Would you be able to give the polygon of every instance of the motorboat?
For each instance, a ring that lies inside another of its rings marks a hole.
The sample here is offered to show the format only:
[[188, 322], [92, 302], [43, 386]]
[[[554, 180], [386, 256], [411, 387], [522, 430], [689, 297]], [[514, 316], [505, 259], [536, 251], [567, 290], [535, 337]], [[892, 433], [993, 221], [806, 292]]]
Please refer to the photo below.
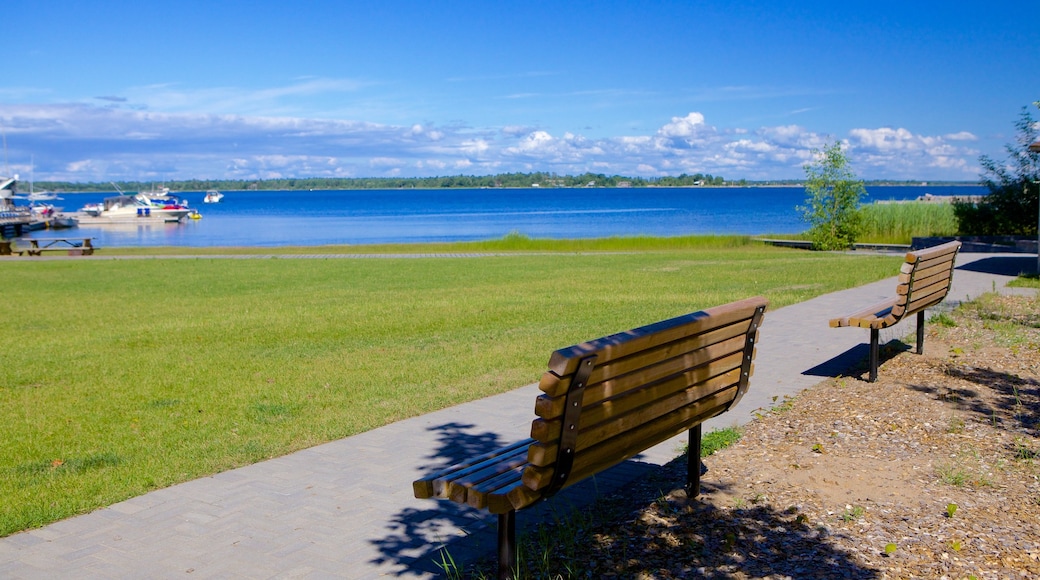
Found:
[[29, 230], [42, 229], [57, 229], [72, 228], [78, 226], [78, 220], [73, 216], [63, 213], [61, 207], [56, 207], [52, 204], [35, 201], [29, 206], [31, 212], [32, 220], [29, 226]]
[[0, 207], [7, 208], [13, 207], [18, 176], [17, 175], [13, 177], [6, 177], [0, 176]]
[[101, 203], [87, 204], [80, 210], [83, 215], [92, 218], [99, 218], [92, 223], [102, 223], [106, 221], [145, 221], [180, 222], [192, 211], [186, 203], [171, 196], [163, 197], [150, 197], [142, 192], [135, 195], [121, 195], [107, 198]]
[[208, 190], [205, 195], [204, 199], [204, 203], [219, 203], [223, 199], [224, 195], [217, 190]]
[[145, 191], [141, 191], [138, 193], [150, 199], [159, 200], [165, 199], [171, 197], [172, 193], [170, 189], [164, 185], [157, 187], [153, 187], [152, 189]]

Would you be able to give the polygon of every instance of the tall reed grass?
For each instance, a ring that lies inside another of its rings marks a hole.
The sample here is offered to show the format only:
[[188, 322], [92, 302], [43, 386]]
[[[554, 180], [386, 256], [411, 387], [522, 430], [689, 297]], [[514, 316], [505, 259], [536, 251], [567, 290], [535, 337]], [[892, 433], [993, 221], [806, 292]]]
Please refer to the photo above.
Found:
[[864, 229], [856, 241], [868, 243], [910, 244], [913, 237], [944, 236], [955, 235], [959, 227], [951, 203], [911, 202], [902, 203], [874, 203], [863, 207]]

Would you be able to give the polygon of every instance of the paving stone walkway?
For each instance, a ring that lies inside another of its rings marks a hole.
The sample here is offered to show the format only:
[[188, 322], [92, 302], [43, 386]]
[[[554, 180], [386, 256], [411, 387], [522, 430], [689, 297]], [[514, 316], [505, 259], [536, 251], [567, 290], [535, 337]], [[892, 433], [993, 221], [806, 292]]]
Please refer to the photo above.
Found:
[[[157, 578], [207, 579], [437, 577], [438, 548], [446, 545], [456, 563], [493, 554], [495, 536], [494, 519], [447, 502], [413, 499], [410, 483], [421, 474], [470, 454], [524, 438], [529, 429], [537, 386], [530, 385], [514, 391], [435, 412], [282, 457], [149, 493], [91, 513], [0, 539], [0, 578], [150, 579]], [[735, 410], [706, 423], [706, 430], [748, 422], [754, 413], [827, 377], [841, 374], [866, 357], [867, 330], [828, 328], [828, 318], [887, 298], [894, 289], [894, 278], [766, 312], [751, 388]], [[610, 490], [675, 458], [683, 437], [662, 444], [594, 479], [569, 488], [552, 500], [517, 516], [521, 526]], [[970, 299], [993, 289], [1009, 291], [1004, 285], [1020, 271], [1035, 271], [1035, 255], [961, 254], [948, 303]], [[881, 335], [884, 340], [910, 335], [913, 326], [910, 320]]]

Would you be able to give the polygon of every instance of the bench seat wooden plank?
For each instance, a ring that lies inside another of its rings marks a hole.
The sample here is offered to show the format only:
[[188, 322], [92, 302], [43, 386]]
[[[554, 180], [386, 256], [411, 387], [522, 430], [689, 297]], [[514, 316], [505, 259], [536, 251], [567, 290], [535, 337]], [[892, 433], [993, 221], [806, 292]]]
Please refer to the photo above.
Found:
[[530, 439], [526, 439], [510, 445], [464, 461], [425, 476], [413, 482], [413, 492], [416, 498], [446, 497], [446, 482], [459, 475], [463, 475], [471, 471], [480, 469], [483, 465], [491, 463], [501, 457], [510, 455], [519, 450], [526, 450], [530, 443]]
[[521, 445], [511, 452], [492, 458], [457, 475], [445, 480], [445, 496], [458, 503], [467, 503], [467, 490], [481, 483], [517, 468], [527, 466], [527, 448]]
[[847, 326], [858, 327], [862, 320], [870, 320], [881, 317], [887, 316], [897, 301], [896, 299], [888, 299], [848, 315], [830, 320], [830, 327], [843, 327]]
[[472, 507], [479, 509], [487, 509], [491, 497], [505, 495], [516, 483], [521, 481], [522, 475], [527, 466], [526, 462], [494, 477], [474, 485], [468, 490], [467, 503]]

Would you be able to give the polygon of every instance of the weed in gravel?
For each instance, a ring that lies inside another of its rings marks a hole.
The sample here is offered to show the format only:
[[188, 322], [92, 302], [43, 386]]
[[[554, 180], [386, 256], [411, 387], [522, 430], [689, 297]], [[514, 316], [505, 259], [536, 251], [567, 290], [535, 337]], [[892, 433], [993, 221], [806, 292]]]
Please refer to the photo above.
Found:
[[839, 517], [843, 521], [847, 523], [855, 521], [861, 518], [865, 514], [866, 510], [863, 506], [858, 506], [846, 505], [845, 509]]
[[929, 323], [948, 328], [956, 327], [957, 325], [956, 321], [946, 312], [940, 312], [929, 318]]
[[768, 414], [781, 414], [791, 410], [793, 407], [794, 401], [794, 397], [788, 395], [784, 395], [783, 399], [778, 402], [779, 396], [773, 396], [772, 401], [773, 405], [767, 410], [757, 409], [752, 413], [759, 418], [766, 416]]
[[1032, 462], [1040, 457], [1040, 452], [1033, 449], [1027, 444], [1024, 438], [1020, 437], [1016, 439], [1013, 456], [1014, 459], [1020, 461]]
[[952, 464], [943, 464], [936, 467], [936, 472], [941, 482], [949, 485], [958, 486], [963, 486], [969, 481], [970, 477], [969, 473], [960, 466]]

